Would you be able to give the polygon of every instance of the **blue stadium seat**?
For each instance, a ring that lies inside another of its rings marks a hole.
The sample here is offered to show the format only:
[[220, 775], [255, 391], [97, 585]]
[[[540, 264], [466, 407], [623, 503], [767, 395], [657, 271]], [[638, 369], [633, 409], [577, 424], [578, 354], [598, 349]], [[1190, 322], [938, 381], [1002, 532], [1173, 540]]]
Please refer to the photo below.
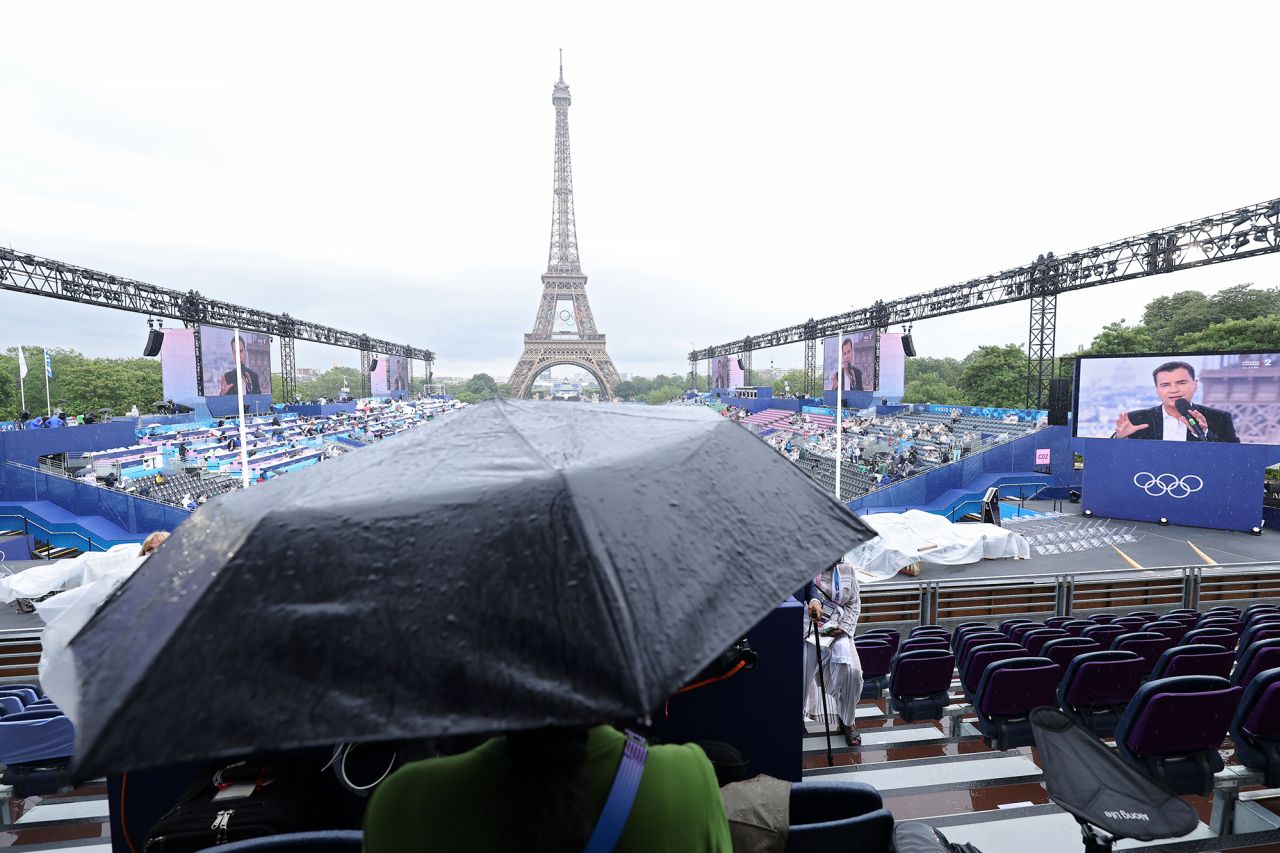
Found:
[[68, 717], [62, 715], [45, 719], [13, 721], [0, 718], [0, 762], [8, 766], [70, 757], [74, 752], [75, 731]]
[[[871, 786], [855, 782], [804, 781], [792, 784], [790, 802], [790, 825], [785, 849], [786, 853], [829, 853], [834, 850], [887, 851], [892, 837], [893, 817], [882, 805], [880, 794]], [[220, 846], [219, 853], [228, 849]]]

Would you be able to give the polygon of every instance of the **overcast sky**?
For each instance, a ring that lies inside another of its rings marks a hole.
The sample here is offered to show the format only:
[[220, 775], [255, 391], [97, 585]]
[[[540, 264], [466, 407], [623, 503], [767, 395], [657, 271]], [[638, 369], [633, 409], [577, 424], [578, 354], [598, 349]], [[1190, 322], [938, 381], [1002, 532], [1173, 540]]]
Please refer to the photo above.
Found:
[[[549, 240], [557, 47], [565, 50], [579, 243], [595, 318], [619, 371], [640, 375], [686, 370], [688, 350], [993, 272], [1280, 195], [1275, 154], [1275, 4], [1130, 3], [890, 4], [536, 4], [114, 3], [9, 3], [0, 62], [0, 241], [15, 249], [435, 350], [437, 374], [508, 376], [532, 327]], [[140, 316], [0, 291], [0, 345], [71, 346], [93, 355], [140, 355], [147, 327]], [[1060, 299], [1059, 351], [1084, 343], [1108, 320], [1138, 320], [1144, 302], [1174, 289], [1280, 284], [1280, 257], [1272, 256], [1076, 293]], [[917, 324], [920, 355], [962, 356], [980, 343], [1026, 343], [1028, 306], [1021, 304]], [[355, 352], [299, 344], [299, 367], [359, 363]], [[755, 366], [800, 366], [800, 347], [756, 353]]]

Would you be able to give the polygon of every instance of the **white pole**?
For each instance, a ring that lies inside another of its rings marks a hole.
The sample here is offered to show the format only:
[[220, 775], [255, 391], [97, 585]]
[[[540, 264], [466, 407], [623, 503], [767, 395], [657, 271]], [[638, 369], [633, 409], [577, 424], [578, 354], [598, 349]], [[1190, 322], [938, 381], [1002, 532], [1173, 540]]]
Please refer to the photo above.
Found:
[[240, 356], [240, 344], [241, 340], [238, 327], [234, 331], [234, 347], [236, 375], [237, 399], [239, 422], [240, 457], [242, 473], [242, 485], [247, 488], [250, 482], [250, 474], [249, 469], [246, 438], [247, 434], [245, 420], [243, 371]]
[[50, 395], [49, 375], [50, 371], [50, 361], [48, 356], [47, 349], [43, 350], [44, 358], [44, 369], [46, 389], [47, 414], [50, 418], [52, 415]]
[[842, 464], [841, 460], [842, 446], [842, 404], [843, 368], [843, 332], [837, 338], [838, 379], [837, 383], [836, 428], [836, 453], [835, 486], [836, 499], [841, 501], [841, 478]]
[[25, 401], [25, 357], [19, 345], [19, 369], [20, 391], [20, 411], [24, 412], [27, 411]]

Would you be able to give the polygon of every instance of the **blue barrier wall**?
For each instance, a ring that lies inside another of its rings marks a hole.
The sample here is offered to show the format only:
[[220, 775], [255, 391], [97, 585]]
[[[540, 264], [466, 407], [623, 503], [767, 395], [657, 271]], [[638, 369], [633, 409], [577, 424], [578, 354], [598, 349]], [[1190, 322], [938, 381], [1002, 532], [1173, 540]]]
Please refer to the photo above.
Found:
[[304, 404], [290, 404], [285, 407], [286, 411], [309, 417], [327, 416], [345, 412], [354, 412], [357, 406], [353, 401], [348, 403]]
[[[1027, 477], [1027, 481], [1044, 482], [1053, 487], [1068, 488], [1078, 485], [1074, 471], [1070, 432], [1065, 426], [1047, 428], [966, 457], [958, 463], [951, 463], [860, 497], [849, 502], [848, 506], [855, 511], [881, 508], [926, 507], [945, 497], [947, 492], [976, 490], [980, 481], [983, 488], [992, 483], [992, 475], [1040, 473], [1036, 478]], [[1049, 450], [1050, 462], [1047, 475], [1045, 466], [1036, 464], [1036, 450]]]
[[[78, 524], [98, 541], [113, 538], [116, 531], [96, 531], [93, 518], [98, 517], [128, 533], [145, 535], [156, 530], [173, 530], [190, 515], [188, 511], [117, 491], [90, 485], [47, 473], [17, 468], [11, 465], [0, 464], [0, 500], [10, 503], [24, 503], [48, 501], [67, 513], [69, 517], [80, 517]], [[68, 518], [58, 518], [57, 523], [68, 522]], [[46, 517], [43, 521], [56, 521]]]
[[36, 467], [40, 455], [68, 452], [83, 452], [130, 446], [137, 443], [133, 422], [109, 422], [105, 423], [50, 429], [33, 429], [0, 433], [0, 462], [15, 462]]
[[[872, 406], [879, 398], [873, 392], [865, 391], [851, 391], [843, 393], [841, 402], [846, 409], [862, 409]], [[823, 404], [833, 408], [836, 404], [836, 391], [823, 391]]]
[[993, 407], [925, 404], [912, 404], [911, 408], [915, 411], [950, 415], [951, 411], [958, 410], [961, 414], [972, 415], [987, 418], [1001, 419], [1011, 413], [1023, 421], [1035, 422], [1047, 417], [1047, 411]]
[[[238, 410], [238, 401], [236, 395], [224, 395], [220, 396], [207, 396], [203, 398], [211, 417], [236, 417]], [[268, 394], [244, 395], [244, 406], [246, 413], [252, 414], [270, 413], [272, 404], [272, 395]]]
[[1280, 461], [1280, 446], [1108, 439], [1075, 439], [1075, 448], [1085, 459], [1081, 508], [1103, 517], [1158, 522], [1163, 516], [1172, 524], [1230, 530], [1248, 531], [1263, 524], [1263, 469]]
[[[157, 424], [164, 426], [194, 423], [197, 419], [195, 411], [181, 414], [171, 415], [145, 414], [138, 419], [144, 427], [148, 425]], [[132, 418], [123, 418], [117, 417], [112, 421], [127, 423], [133, 426], [137, 421]]]

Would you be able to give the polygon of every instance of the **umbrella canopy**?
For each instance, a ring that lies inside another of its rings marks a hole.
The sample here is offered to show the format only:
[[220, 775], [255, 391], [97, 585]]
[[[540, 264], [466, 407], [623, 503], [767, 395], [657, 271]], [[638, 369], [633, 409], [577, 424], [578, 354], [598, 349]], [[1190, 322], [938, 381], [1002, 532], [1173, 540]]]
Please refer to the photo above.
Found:
[[705, 409], [498, 401], [469, 408], [380, 445], [207, 504], [131, 577], [69, 645], [80, 695], [53, 698], [76, 709], [79, 776], [259, 751], [341, 742], [504, 731], [642, 718], [809, 578], [872, 533], [802, 472], [747, 431]]

